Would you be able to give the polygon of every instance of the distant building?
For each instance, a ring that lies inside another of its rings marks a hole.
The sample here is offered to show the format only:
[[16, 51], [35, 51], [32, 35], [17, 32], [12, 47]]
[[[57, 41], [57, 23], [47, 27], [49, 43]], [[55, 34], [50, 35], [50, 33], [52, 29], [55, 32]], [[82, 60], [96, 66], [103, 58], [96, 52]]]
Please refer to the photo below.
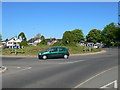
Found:
[[6, 42], [6, 46], [16, 46], [14, 45], [19, 46], [21, 42], [21, 40], [15, 37], [12, 38]]
[[62, 39], [50, 38], [51, 39], [46, 39], [48, 45], [53, 45], [54, 43], [62, 41]]
[[16, 46], [20, 46], [21, 40], [16, 37], [12, 37], [14, 38], [9, 39], [11, 40], [5, 41], [6, 40], [2, 41], [2, 45], [3, 47], [6, 46], [11, 47]]
[[31, 45], [35, 46], [42, 41], [40, 38], [30, 38], [32, 39], [28, 40], [28, 44]]
[[[37, 46], [39, 42], [40, 43], [42, 40], [39, 38], [30, 38], [32, 39], [28, 40], [28, 44], [30, 45]], [[54, 43], [62, 41], [62, 39], [50, 38], [44, 40], [48, 41], [47, 42], [47, 45], [53, 45]]]

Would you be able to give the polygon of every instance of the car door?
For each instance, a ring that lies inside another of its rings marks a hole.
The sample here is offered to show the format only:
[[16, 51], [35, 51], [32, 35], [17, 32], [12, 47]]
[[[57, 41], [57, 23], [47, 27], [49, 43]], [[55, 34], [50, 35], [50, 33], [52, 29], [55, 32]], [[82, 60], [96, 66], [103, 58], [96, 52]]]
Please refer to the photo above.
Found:
[[63, 57], [65, 53], [66, 52], [64, 48], [59, 48], [58, 56], [61, 57]]
[[52, 48], [50, 51], [50, 56], [48, 57], [53, 58], [58, 57], [58, 48]]

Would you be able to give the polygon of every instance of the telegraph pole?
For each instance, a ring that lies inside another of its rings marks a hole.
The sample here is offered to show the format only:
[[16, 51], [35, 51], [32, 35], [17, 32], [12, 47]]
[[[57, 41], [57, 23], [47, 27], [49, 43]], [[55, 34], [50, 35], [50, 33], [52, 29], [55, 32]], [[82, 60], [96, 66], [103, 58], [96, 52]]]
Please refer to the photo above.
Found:
[[120, 0], [118, 3], [118, 25], [120, 25]]

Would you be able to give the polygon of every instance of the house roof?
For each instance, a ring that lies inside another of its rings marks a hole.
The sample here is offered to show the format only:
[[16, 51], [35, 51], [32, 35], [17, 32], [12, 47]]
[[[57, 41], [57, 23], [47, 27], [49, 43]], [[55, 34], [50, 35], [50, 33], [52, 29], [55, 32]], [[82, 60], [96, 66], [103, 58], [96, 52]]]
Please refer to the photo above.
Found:
[[[57, 40], [58, 41], [62, 41], [62, 39], [50, 38], [46, 39], [44, 39], [48, 42], [51, 42]], [[30, 43], [31, 43], [39, 39], [40, 38], [31, 38], [31, 39], [27, 41]]]
[[51, 42], [57, 40], [58, 41], [62, 41], [62, 39], [50, 38], [51, 39], [46, 39], [46, 41]]
[[30, 43], [31, 43], [41, 38], [31, 38], [31, 39], [27, 41]]
[[58, 42], [59, 40], [59, 42], [63, 40], [61, 39], [57, 39]]
[[16, 37], [13, 37], [7, 41], [4, 42], [21, 42], [21, 40]]

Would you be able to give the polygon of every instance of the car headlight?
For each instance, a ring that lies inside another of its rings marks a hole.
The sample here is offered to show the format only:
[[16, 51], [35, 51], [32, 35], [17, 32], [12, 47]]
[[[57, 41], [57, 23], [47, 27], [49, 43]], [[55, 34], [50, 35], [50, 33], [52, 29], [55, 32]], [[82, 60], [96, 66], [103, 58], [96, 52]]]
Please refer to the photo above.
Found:
[[41, 53], [38, 54], [41, 55]]

